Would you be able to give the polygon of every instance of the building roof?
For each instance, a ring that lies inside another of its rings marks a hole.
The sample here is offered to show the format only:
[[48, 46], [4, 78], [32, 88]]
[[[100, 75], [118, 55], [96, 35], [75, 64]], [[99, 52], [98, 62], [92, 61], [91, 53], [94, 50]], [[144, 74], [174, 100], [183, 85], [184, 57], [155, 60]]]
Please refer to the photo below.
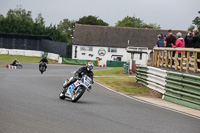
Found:
[[[168, 30], [164, 30], [144, 29], [135, 28], [119, 27], [102, 26], [92, 25], [88, 25], [76, 24], [75, 27], [73, 42], [74, 45], [81, 45], [92, 46], [109, 47], [126, 48], [128, 45], [128, 39], [129, 41], [129, 46], [136, 47], [144, 47], [153, 48], [157, 41], [157, 38], [158, 34], [162, 34], [167, 35]], [[185, 31], [177, 30], [173, 30], [173, 34], [176, 34], [177, 32], [181, 32], [184, 36], [188, 33]]]

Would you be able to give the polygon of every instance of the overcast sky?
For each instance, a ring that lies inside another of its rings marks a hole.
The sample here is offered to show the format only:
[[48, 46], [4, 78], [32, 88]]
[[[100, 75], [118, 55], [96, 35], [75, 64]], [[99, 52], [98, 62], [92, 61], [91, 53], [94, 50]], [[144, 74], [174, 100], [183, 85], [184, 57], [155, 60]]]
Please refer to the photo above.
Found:
[[192, 21], [196, 16], [200, 16], [197, 11], [200, 11], [200, 0], [0, 0], [0, 14], [6, 15], [9, 9], [16, 9], [17, 5], [21, 5], [23, 9], [26, 9], [26, 11], [32, 11], [32, 18], [35, 19], [40, 12], [45, 20], [45, 23], [48, 27], [51, 23], [56, 25], [64, 19], [77, 20], [81, 17], [91, 15], [96, 16], [109, 24], [109, 26], [114, 26], [120, 20], [121, 20], [127, 16], [140, 18], [144, 22], [148, 24], [151, 23], [155, 23], [160, 25], [162, 29], [187, 30], [192, 23]]

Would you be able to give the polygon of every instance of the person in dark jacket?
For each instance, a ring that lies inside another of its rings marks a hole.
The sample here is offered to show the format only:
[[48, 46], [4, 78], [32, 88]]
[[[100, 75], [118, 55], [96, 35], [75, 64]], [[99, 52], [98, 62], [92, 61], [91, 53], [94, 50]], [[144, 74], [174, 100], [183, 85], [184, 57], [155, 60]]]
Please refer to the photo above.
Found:
[[[200, 35], [197, 28], [196, 27], [193, 31], [193, 37], [191, 39], [192, 43], [193, 41], [194, 48], [200, 48]], [[197, 59], [200, 59], [200, 52], [198, 52], [197, 55]], [[197, 62], [197, 65], [200, 70], [200, 62]]]
[[46, 57], [44, 57], [40, 60], [39, 64], [40, 62], [39, 66], [39, 70], [41, 66], [42, 61], [43, 62], [45, 63], [45, 70], [47, 69], [47, 65], [46, 64], [48, 64], [48, 59], [47, 61]]
[[158, 35], [157, 46], [158, 47], [164, 47], [164, 40], [165, 42], [163, 34], [159, 34], [161, 35]]
[[68, 87], [79, 79], [83, 78], [81, 77], [85, 75], [86, 75], [92, 79], [93, 82], [93, 70], [92, 72], [93, 66], [94, 66], [92, 62], [88, 62], [85, 67], [82, 67], [76, 71], [74, 75], [72, 80], [70, 80], [67, 84], [63, 85], [63, 89], [64, 88], [62, 93], [65, 94], [67, 90]]
[[[185, 37], [184, 39], [185, 43], [185, 48], [193, 48], [194, 46], [193, 47], [193, 42], [191, 40], [193, 36], [192, 32], [191, 31], [189, 32], [188, 33]], [[191, 60], [193, 52], [189, 52], [189, 66], [191, 66]], [[185, 53], [185, 57], [187, 57], [187, 50]]]
[[20, 63], [16, 60], [14, 60], [12, 64], [9, 65], [15, 66], [18, 64], [16, 63]]
[[[170, 28], [168, 31], [168, 34], [165, 40], [165, 47], [172, 47], [171, 43], [172, 44], [175, 45], [176, 43], [176, 36], [172, 34], [174, 33], [172, 31]], [[175, 55], [175, 51], [173, 51], [173, 56], [172, 54], [173, 58]], [[170, 57], [170, 52], [168, 52], [168, 57]], [[172, 65], [174, 65], [174, 60], [172, 60]], [[168, 61], [169, 63], [169, 60]]]

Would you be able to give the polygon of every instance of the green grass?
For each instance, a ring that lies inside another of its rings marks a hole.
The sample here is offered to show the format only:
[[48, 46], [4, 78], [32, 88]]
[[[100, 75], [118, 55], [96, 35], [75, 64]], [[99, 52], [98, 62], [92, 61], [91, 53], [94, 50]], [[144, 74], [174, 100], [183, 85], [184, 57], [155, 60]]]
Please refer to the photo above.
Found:
[[124, 75], [123, 72], [123, 68], [121, 67], [122, 68], [113, 67], [112, 69], [108, 70], [102, 70], [94, 71], [94, 75], [97, 76], [103, 76], [107, 75], [120, 76], [118, 77], [94, 77], [95, 81], [99, 82], [119, 92], [121, 92], [125, 94], [131, 95], [135, 95], [146, 96], [150, 94], [150, 89], [146, 87], [141, 84], [136, 83], [136, 78], [134, 77], [128, 77], [131, 75]]
[[[41, 57], [36, 57], [26, 56], [12, 55], [0, 55], [0, 62], [8, 62], [12, 63], [15, 59], [16, 60], [21, 63], [39, 63], [39, 62], [41, 59]], [[51, 64], [57, 64], [57, 61], [53, 61], [55, 60], [48, 59], [48, 63]]]
[[114, 67], [108, 70], [102, 70], [94, 71], [94, 75], [97, 76], [110, 75], [119, 76], [123, 75], [123, 68], [121, 67]]

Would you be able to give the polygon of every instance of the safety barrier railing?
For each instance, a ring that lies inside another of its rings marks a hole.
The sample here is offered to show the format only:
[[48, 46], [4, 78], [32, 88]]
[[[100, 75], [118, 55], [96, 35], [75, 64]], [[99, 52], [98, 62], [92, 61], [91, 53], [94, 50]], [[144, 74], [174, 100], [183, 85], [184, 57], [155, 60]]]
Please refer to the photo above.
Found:
[[[165, 48], [155, 47], [153, 50], [153, 66], [158, 67], [174, 68], [175, 70], [179, 70], [181, 71], [186, 70], [187, 74], [189, 71], [190, 70], [194, 72], [200, 71], [200, 69], [197, 68], [197, 62], [200, 62], [200, 59], [197, 59], [197, 53], [200, 53], [200, 49], [194, 48]], [[190, 58], [190, 52], [194, 53], [193, 54], [192, 58]], [[178, 52], [181, 52], [181, 55], [178, 54]], [[185, 56], [184, 52], [188, 52], [187, 53]], [[192, 65], [190, 65], [190, 61], [191, 63]], [[180, 64], [178, 63], [179, 61], [180, 63]], [[173, 63], [174, 61], [174, 65]]]
[[58, 54], [50, 53], [42, 51], [28, 50], [11, 49], [0, 48], [0, 54], [9, 55], [17, 55], [26, 56], [41, 57], [45, 56], [50, 59], [54, 60], [59, 61], [60, 56]]
[[165, 70], [161, 70], [157, 68], [144, 66], [138, 65], [137, 66], [137, 73], [136, 78], [138, 83], [140, 83], [150, 88], [163, 94], [165, 93], [164, 86], [165, 88], [166, 81], [165, 83], [165, 78], [167, 75]]
[[128, 66], [129, 65], [125, 64], [123, 66], [123, 72], [124, 74], [128, 74]]
[[142, 84], [156, 91], [161, 93], [163, 95], [162, 99], [181, 105], [195, 109], [200, 110], [200, 77], [192, 75], [175, 72], [168, 71], [153, 67], [137, 65], [137, 77], [136, 75], [137, 82]]

